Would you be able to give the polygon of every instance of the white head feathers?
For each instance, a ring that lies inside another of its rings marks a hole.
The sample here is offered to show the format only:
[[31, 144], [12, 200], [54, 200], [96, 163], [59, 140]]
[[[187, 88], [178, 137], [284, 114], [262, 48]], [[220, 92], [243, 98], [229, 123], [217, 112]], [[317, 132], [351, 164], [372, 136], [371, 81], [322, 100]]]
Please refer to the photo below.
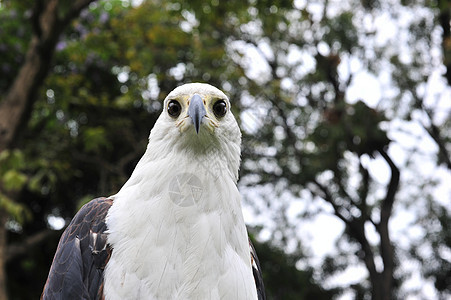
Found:
[[[190, 83], [178, 87], [168, 94], [163, 105], [163, 111], [154, 126], [149, 137], [148, 149], [142, 159], [146, 161], [160, 158], [174, 151], [186, 154], [187, 159], [194, 159], [211, 168], [223, 168], [223, 170], [205, 170], [214, 172], [227, 171], [236, 183], [238, 179], [238, 173], [240, 161], [241, 133], [238, 125], [231, 111], [230, 101], [222, 91], [208, 84], [200, 83]], [[195, 94], [199, 96], [202, 101], [202, 105], [205, 110], [205, 115], [200, 118], [199, 131], [196, 132], [193, 116], [190, 116], [189, 110], [193, 103]], [[221, 109], [225, 109], [224, 115], [216, 113]], [[216, 160], [211, 164], [205, 160]]]

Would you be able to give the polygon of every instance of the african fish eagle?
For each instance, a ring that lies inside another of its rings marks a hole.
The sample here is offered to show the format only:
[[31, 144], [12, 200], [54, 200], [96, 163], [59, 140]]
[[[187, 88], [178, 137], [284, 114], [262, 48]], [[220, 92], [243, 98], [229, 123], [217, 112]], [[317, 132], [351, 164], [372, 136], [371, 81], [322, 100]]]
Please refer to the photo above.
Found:
[[192, 83], [176, 87], [164, 100], [164, 108], [150, 133], [147, 149], [128, 180], [116, 195], [94, 199], [80, 209], [62, 235], [42, 295], [43, 299], [256, 299], [265, 299], [260, 267], [255, 251], [249, 240], [241, 209], [241, 198], [237, 186], [240, 157], [241, 132], [230, 108], [230, 101], [222, 91], [210, 85], [202, 83]]

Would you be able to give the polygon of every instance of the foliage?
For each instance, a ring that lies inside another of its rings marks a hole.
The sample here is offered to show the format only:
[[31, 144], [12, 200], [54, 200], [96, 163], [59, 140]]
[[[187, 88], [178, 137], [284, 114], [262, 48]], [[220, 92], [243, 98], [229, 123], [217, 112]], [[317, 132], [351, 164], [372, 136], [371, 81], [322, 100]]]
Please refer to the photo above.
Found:
[[[118, 0], [94, 2], [66, 29], [56, 48], [51, 71], [40, 90], [26, 127], [20, 134], [12, 150], [0, 153], [0, 177], [3, 187], [14, 194], [14, 200], [1, 194], [0, 203], [10, 214], [10, 242], [18, 245], [34, 234], [51, 226], [49, 217], [61, 217], [67, 221], [88, 197], [113, 194], [119, 189], [144, 151], [149, 131], [161, 110], [161, 101], [171, 89], [183, 82], [204, 81], [224, 89], [231, 96], [234, 112], [243, 128], [243, 144], [242, 185], [254, 187], [253, 199], [247, 203], [275, 210], [278, 217], [271, 243], [256, 243], [270, 297], [282, 299], [329, 298], [338, 293], [338, 289], [327, 290], [319, 286], [357, 260], [369, 270], [368, 278], [359, 283], [342, 288], [360, 298], [368, 297], [376, 289], [382, 271], [371, 265], [383, 255], [383, 244], [371, 242], [367, 238], [369, 226], [384, 241], [385, 228], [394, 208], [400, 208], [406, 194], [397, 192], [396, 169], [409, 173], [409, 165], [396, 165], [390, 149], [395, 143], [387, 125], [394, 120], [410, 122], [419, 114], [423, 117], [418, 121], [438, 145], [436, 163], [445, 167], [449, 158], [449, 118], [438, 122], [439, 110], [428, 102], [425, 84], [442, 61], [431, 60], [429, 53], [435, 53], [438, 10], [430, 7], [430, 2], [417, 1], [392, 8], [389, 1], [345, 1], [342, 7], [326, 0], [304, 5], [301, 1], [165, 1], [145, 1], [139, 6]], [[430, 206], [421, 220], [437, 233], [413, 247], [409, 255], [398, 248], [382, 262], [392, 280], [390, 292], [394, 297], [403, 280], [396, 257], [408, 257], [424, 263], [423, 277], [434, 278], [437, 292], [449, 293], [449, 262], [441, 253], [449, 251], [449, 212], [428, 195], [420, 194], [413, 201], [429, 200]], [[320, 207], [338, 217], [346, 227], [334, 257], [325, 258], [322, 265], [324, 269], [309, 267], [302, 271], [295, 267], [298, 261], [309, 262], [296, 233], [305, 211], [292, 221], [284, 214], [292, 201], [299, 198], [321, 203]], [[31, 1], [2, 1], [0, 5], [1, 33], [0, 50], [0, 92], [6, 93], [23, 60], [31, 34]], [[10, 279], [10, 296], [15, 299], [37, 298], [57, 243], [52, 238], [25, 254], [11, 259], [8, 268]], [[421, 12], [420, 17], [410, 20], [407, 39], [408, 51], [395, 40], [380, 41], [375, 23], [378, 16], [388, 14], [396, 18], [402, 11]], [[387, 76], [391, 85], [381, 95], [380, 105], [370, 105], [368, 99], [351, 99], [348, 93], [360, 72], [371, 74], [380, 81]], [[389, 166], [392, 180], [382, 185], [370, 170], [369, 164], [379, 159]], [[428, 264], [419, 249], [426, 243], [434, 250], [434, 264]], [[40, 283], [33, 285], [33, 291], [25, 291], [16, 285], [18, 281]], [[297, 242], [297, 256], [284, 253], [293, 240]], [[389, 238], [385, 242], [389, 247], [395, 243]], [[276, 232], [284, 233], [278, 239]], [[264, 193], [259, 199], [254, 195]], [[401, 182], [401, 188], [409, 182]]]
[[30, 5], [32, 1], [20, 1], [8, 2], [1, 4], [0, 11], [0, 18], [2, 21], [2, 25], [0, 31], [0, 35], [2, 38], [0, 42], [0, 69], [2, 73], [2, 79], [0, 82], [0, 91], [4, 94], [12, 82], [12, 81], [17, 73], [22, 62], [31, 36], [31, 27], [29, 23], [29, 19], [25, 13], [26, 10]]
[[301, 271], [296, 268], [296, 263], [302, 256], [293, 253], [289, 254], [284, 253], [281, 249], [275, 247], [268, 242], [260, 243], [253, 238], [253, 243], [260, 260], [261, 267], [263, 271], [263, 281], [264, 281], [268, 299], [295, 299], [299, 300], [306, 299], [329, 299], [338, 294], [338, 290], [325, 290], [320, 286], [311, 281], [313, 274], [312, 270]]

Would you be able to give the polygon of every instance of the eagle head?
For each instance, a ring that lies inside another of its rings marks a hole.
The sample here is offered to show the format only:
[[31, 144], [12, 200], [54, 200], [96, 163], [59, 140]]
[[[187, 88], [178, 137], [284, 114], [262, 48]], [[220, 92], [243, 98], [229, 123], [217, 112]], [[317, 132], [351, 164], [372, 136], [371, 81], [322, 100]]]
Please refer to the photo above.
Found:
[[241, 131], [231, 111], [231, 105], [229, 99], [222, 91], [211, 85], [203, 83], [189, 83], [178, 87], [168, 94], [163, 103], [163, 110], [150, 134], [148, 146], [159, 145], [158, 152], [168, 153], [176, 150], [177, 153], [185, 153], [193, 159], [200, 160], [211, 165], [215, 163], [224, 163], [237, 180], [241, 150]]

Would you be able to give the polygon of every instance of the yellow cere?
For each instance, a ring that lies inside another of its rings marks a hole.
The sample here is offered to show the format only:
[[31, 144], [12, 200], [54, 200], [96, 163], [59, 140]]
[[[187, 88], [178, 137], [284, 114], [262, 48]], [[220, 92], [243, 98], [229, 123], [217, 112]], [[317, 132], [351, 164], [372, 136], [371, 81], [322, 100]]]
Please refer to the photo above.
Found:
[[[215, 128], [219, 127], [219, 121], [216, 117], [212, 110], [213, 104], [217, 101], [221, 99], [216, 96], [207, 94], [208, 95], [200, 95], [203, 101], [203, 103], [207, 113], [204, 118], [208, 121], [203, 123], [203, 127], [206, 127], [210, 132], [214, 132]], [[188, 115], [188, 109], [190, 102], [190, 100], [193, 95], [182, 95], [173, 100], [179, 101], [182, 106], [182, 111], [175, 126], [179, 128], [180, 132], [184, 132], [192, 125], [190, 117]]]

